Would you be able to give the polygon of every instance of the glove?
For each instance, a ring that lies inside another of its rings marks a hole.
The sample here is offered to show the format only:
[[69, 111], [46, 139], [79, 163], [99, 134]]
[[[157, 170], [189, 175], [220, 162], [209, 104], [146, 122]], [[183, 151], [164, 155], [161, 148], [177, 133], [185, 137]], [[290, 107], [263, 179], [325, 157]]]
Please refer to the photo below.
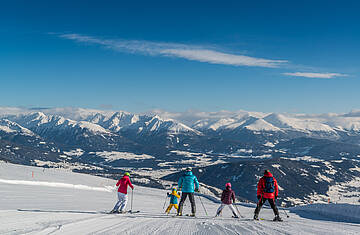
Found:
[[257, 195], [257, 199], [260, 200], [261, 196], [262, 195]]
[[275, 196], [275, 200], [277, 200], [278, 196]]
[[169, 194], [171, 193], [167, 192], [167, 196], [171, 195]]
[[197, 188], [196, 190], [195, 188], [195, 192], [199, 192], [201, 191]]

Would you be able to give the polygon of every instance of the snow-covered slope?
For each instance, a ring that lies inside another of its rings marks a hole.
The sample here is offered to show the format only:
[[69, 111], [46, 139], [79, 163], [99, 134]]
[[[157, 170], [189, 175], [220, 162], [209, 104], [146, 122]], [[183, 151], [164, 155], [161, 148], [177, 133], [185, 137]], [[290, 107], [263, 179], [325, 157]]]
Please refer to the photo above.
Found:
[[[285, 221], [281, 223], [272, 222], [272, 211], [264, 207], [259, 216], [265, 220], [256, 221], [252, 220], [254, 205], [248, 204], [237, 205], [244, 218], [238, 219], [232, 219], [229, 210], [225, 208], [222, 217], [212, 218], [219, 204], [213, 202], [203, 198], [196, 197], [198, 218], [183, 217], [179, 218], [174, 218], [163, 213], [163, 204], [166, 197], [166, 191], [136, 186], [134, 192], [133, 209], [142, 211], [137, 214], [111, 215], [102, 213], [111, 209], [116, 201], [116, 193], [110, 190], [116, 181], [103, 178], [73, 173], [62, 170], [29, 167], [0, 163], [0, 189], [1, 193], [0, 202], [0, 234], [153, 234], [289, 234], [358, 234], [360, 227], [356, 224], [346, 223], [348, 218], [343, 216], [333, 217], [326, 217], [326, 213], [319, 214], [313, 213], [316, 208], [305, 208], [288, 212], [290, 218], [283, 216]], [[338, 215], [342, 215], [341, 211], [349, 209], [339, 206], [337, 209]], [[201, 205], [202, 200], [209, 215], [206, 215]], [[186, 214], [190, 209], [188, 204], [184, 209]], [[131, 199], [127, 208], [131, 208]], [[358, 216], [358, 209], [353, 208]]]
[[297, 119], [293, 117], [286, 117], [285, 115], [273, 113], [265, 117], [264, 120], [279, 128], [308, 132], [314, 131], [315, 132], [331, 132], [336, 135], [336, 132], [329, 126], [320, 122], [319, 122], [312, 120], [307, 120]]
[[267, 122], [263, 119], [257, 119], [244, 126], [244, 128], [254, 131], [264, 131], [281, 132], [281, 129], [275, 126], [268, 122]]

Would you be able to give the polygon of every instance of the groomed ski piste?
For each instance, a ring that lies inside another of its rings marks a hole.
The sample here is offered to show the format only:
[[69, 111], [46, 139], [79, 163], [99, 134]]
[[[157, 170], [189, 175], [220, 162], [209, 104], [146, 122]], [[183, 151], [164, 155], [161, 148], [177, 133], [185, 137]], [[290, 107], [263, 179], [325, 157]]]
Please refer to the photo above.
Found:
[[[197, 218], [185, 217], [174, 217], [163, 213], [163, 206], [167, 191], [157, 189], [135, 186], [133, 205], [133, 210], [141, 210], [135, 214], [107, 214], [113, 207], [116, 201], [115, 180], [75, 173], [61, 169], [49, 169], [17, 165], [0, 162], [0, 234], [158, 234], [338, 234], [360, 234], [360, 206], [341, 204], [310, 205], [293, 208], [287, 211], [289, 218], [281, 211], [284, 222], [272, 222], [273, 214], [270, 208], [263, 208], [260, 214], [262, 220], [256, 221], [252, 220], [254, 208], [254, 204], [241, 204], [237, 206], [244, 218], [237, 219], [231, 218], [230, 210], [225, 208], [221, 217], [213, 218], [219, 204], [202, 197], [203, 202], [209, 215], [206, 216], [198, 196], [196, 196], [197, 212]], [[185, 214], [190, 212], [189, 201], [184, 209]], [[127, 209], [131, 208], [131, 192], [129, 202]]]

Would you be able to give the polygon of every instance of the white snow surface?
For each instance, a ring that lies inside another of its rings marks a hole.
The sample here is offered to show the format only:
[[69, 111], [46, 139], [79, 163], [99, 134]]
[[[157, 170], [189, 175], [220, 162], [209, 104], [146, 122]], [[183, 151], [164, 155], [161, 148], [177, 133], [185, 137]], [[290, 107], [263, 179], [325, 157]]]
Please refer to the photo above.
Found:
[[[213, 202], [205, 198], [201, 198], [210, 216], [206, 216], [200, 202], [200, 198], [196, 195], [197, 211], [197, 218], [181, 217], [174, 218], [163, 213], [163, 204], [166, 197], [166, 191], [164, 190], [135, 186], [133, 197], [133, 209], [142, 211], [136, 214], [128, 214], [114, 215], [103, 213], [112, 209], [116, 201], [116, 193], [113, 189], [116, 181], [83, 174], [74, 173], [59, 169], [49, 169], [16, 165], [0, 162], [0, 225], [0, 234], [152, 234], [283, 234], [358, 234], [360, 230], [359, 221], [359, 208], [348, 205], [327, 205], [298, 207], [288, 211], [290, 218], [283, 216], [285, 221], [281, 223], [269, 221], [273, 218], [272, 210], [264, 207], [259, 216], [265, 220], [252, 221], [253, 205], [243, 204], [237, 206], [244, 217], [236, 220], [232, 218], [229, 210], [225, 207], [222, 217], [212, 218], [219, 204]], [[183, 213], [189, 213], [188, 201]], [[131, 206], [131, 194], [130, 192], [128, 210]], [[25, 182], [32, 182], [30, 186]]]
[[131, 160], [139, 160], [150, 159], [154, 159], [155, 157], [145, 154], [136, 154], [127, 152], [123, 152], [111, 151], [112, 152], [107, 151], [104, 151], [100, 152], [96, 152], [96, 156], [97, 155], [105, 159], [105, 161], [109, 161], [109, 162], [118, 160], [122, 159]]
[[64, 154], [68, 156], [73, 156], [78, 157], [83, 155], [84, 153], [84, 151], [83, 150], [78, 148], [79, 149], [75, 149], [67, 152], [65, 151], [64, 150]]

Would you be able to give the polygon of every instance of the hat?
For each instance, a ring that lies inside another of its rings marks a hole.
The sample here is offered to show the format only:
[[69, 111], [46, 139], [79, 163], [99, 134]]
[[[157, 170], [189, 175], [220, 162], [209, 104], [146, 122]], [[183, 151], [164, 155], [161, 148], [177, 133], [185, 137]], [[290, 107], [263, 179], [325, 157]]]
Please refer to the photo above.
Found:
[[130, 173], [129, 172], [125, 172], [124, 175], [125, 176], [130, 176]]
[[192, 171], [192, 168], [191, 167], [187, 167], [186, 170], [187, 171]]
[[231, 183], [229, 182], [224, 185], [227, 187], [231, 187]]

